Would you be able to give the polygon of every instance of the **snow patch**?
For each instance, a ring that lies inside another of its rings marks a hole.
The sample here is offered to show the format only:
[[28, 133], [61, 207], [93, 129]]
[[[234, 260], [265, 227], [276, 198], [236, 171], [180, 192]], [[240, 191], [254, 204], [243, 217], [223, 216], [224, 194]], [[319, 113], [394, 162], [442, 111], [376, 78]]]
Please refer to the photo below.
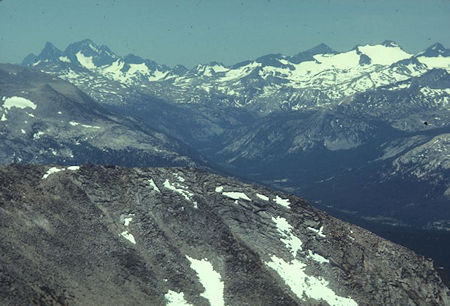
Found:
[[290, 208], [290, 203], [289, 199], [284, 199], [280, 197], [277, 195], [275, 199], [274, 198], [275, 203], [284, 207], [289, 208]]
[[85, 56], [80, 50], [76, 55], [76, 57], [81, 66], [82, 66], [90, 70], [96, 68], [95, 64], [93, 63], [93, 59], [94, 58]]
[[62, 168], [52, 167], [43, 175], [42, 179], [45, 179], [52, 174], [62, 171], [67, 170], [74, 171], [79, 170], [80, 167], [78, 166], [70, 166], [66, 168]]
[[[181, 186], [181, 185], [176, 183], [174, 184], [171, 184], [169, 180], [167, 178], [163, 184], [163, 186], [166, 188], [183, 196], [186, 200], [192, 202], [192, 203], [194, 204], [194, 208], [198, 208], [197, 203], [198, 202], [193, 201], [193, 202], [191, 200], [191, 198], [194, 194], [190, 191], [183, 189], [187, 187]], [[175, 185], [176, 184], [177, 184], [177, 186]]]
[[269, 201], [269, 197], [266, 196], [258, 193], [256, 193], [256, 196], [262, 200], [267, 201]]
[[215, 192], [222, 193], [224, 188], [222, 187], [224, 186], [219, 186], [215, 188]]
[[310, 250], [308, 250], [308, 257], [315, 261], [319, 263], [329, 263], [329, 260], [318, 254], [314, 253]]
[[135, 239], [133, 235], [127, 231], [125, 231], [120, 234], [120, 235], [129, 241], [134, 244], [136, 244], [136, 243]]
[[181, 292], [180, 293], [170, 290], [164, 296], [167, 301], [167, 302], [166, 306], [192, 306], [192, 304], [188, 303], [184, 298], [184, 294], [185, 293]]
[[70, 63], [71, 63], [71, 61], [68, 57], [64, 56], [60, 56], [59, 59], [61, 62]]
[[307, 228], [315, 233], [319, 236], [324, 238], [326, 237], [323, 233], [323, 227], [322, 225], [318, 231], [317, 229], [310, 227]]
[[16, 107], [14, 108], [24, 109], [28, 107], [33, 109], [34, 110], [37, 108], [36, 104], [26, 98], [15, 96], [12, 97], [4, 99], [3, 108], [10, 110], [11, 108]]
[[149, 182], [149, 183], [152, 188], [159, 193], [160, 193], [160, 190], [155, 183], [153, 179], [151, 179], [147, 181]]
[[201, 295], [206, 298], [210, 302], [211, 306], [221, 306], [225, 305], [223, 294], [224, 290], [224, 284], [219, 273], [215, 271], [212, 265], [206, 258], [201, 260], [197, 260], [186, 255], [187, 259], [190, 261], [192, 269], [197, 272], [198, 277], [205, 290]]
[[302, 244], [301, 240], [292, 233], [293, 228], [284, 217], [276, 217], [276, 218], [272, 217], [272, 221], [276, 224], [277, 229], [282, 238], [280, 239], [291, 252], [295, 259], [297, 252], [302, 250]]
[[285, 260], [274, 255], [271, 256], [271, 261], [265, 262], [266, 265], [276, 271], [285, 283], [300, 300], [304, 300], [305, 297], [317, 300], [322, 300], [326, 302], [330, 305], [343, 306], [358, 305], [351, 297], [342, 297], [337, 295], [333, 290], [329, 288], [329, 282], [320, 277], [310, 276], [305, 273], [305, 269], [307, 265], [295, 259], [290, 262], [286, 262]]
[[222, 192], [223, 195], [234, 200], [238, 200], [240, 199], [248, 201], [252, 201], [251, 200], [245, 193], [239, 192]]

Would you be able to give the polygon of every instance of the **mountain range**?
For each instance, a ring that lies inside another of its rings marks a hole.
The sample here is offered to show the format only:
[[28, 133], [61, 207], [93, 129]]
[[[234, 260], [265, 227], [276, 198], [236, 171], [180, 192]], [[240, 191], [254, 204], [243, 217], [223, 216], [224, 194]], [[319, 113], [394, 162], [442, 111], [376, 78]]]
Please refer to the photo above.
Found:
[[449, 173], [450, 163], [448, 152], [450, 112], [450, 50], [438, 43], [417, 54], [410, 54], [392, 40], [375, 45], [359, 45], [346, 52], [338, 52], [323, 44], [291, 56], [272, 54], [228, 66], [215, 62], [198, 65], [190, 70], [183, 66], [169, 67], [134, 55], [118, 56], [106, 46], [99, 46], [88, 39], [71, 44], [62, 52], [48, 42], [40, 54], [27, 56], [23, 64], [69, 81], [98, 101], [106, 109], [142, 120], [150, 127], [177, 139], [201, 154], [221, 168], [233, 174], [307, 197], [326, 209], [330, 207], [369, 219], [396, 225], [411, 225], [429, 228], [450, 229], [450, 216], [447, 208], [450, 197]]

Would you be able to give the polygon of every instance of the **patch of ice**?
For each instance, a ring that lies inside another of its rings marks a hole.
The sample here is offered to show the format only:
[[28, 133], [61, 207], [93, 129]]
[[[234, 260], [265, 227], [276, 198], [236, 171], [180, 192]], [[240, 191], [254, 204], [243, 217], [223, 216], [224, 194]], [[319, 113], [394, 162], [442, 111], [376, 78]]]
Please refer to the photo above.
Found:
[[310, 227], [308, 227], [308, 229], [314, 232], [319, 236], [322, 237], [326, 237], [323, 233], [323, 227], [322, 225], [318, 231], [317, 229]]
[[129, 241], [134, 244], [136, 244], [136, 243], [135, 239], [133, 235], [127, 231], [125, 231], [120, 234], [120, 235]]
[[81, 66], [91, 70], [96, 68], [95, 64], [93, 63], [93, 59], [94, 58], [85, 56], [80, 50], [76, 55], [76, 57]]
[[37, 108], [36, 104], [35, 104], [31, 101], [25, 98], [16, 96], [12, 96], [14, 97], [7, 98], [4, 100], [3, 107], [4, 108], [9, 110], [14, 107], [15, 108], [23, 109], [28, 108], [32, 108], [33, 110]]
[[222, 192], [223, 195], [234, 200], [238, 200], [240, 199], [248, 201], [252, 201], [251, 200], [245, 193], [239, 192]]
[[269, 197], [266, 196], [258, 193], [256, 193], [256, 196], [262, 200], [267, 201], [269, 201]]
[[78, 166], [70, 166], [66, 168], [62, 168], [52, 167], [43, 175], [42, 179], [44, 179], [48, 178], [49, 175], [62, 171], [67, 170], [74, 171], [79, 170], [80, 167]]
[[194, 201], [194, 202], [191, 201], [191, 198], [194, 194], [191, 192], [182, 188], [186, 188], [185, 187], [178, 184], [178, 186], [175, 186], [175, 184], [171, 184], [169, 180], [167, 178], [163, 184], [163, 186], [166, 188], [181, 195], [188, 201], [190, 201], [194, 204], [194, 208], [197, 208], [197, 202]]
[[197, 260], [186, 255], [191, 264], [191, 268], [196, 271], [201, 284], [206, 290], [200, 295], [204, 297], [210, 302], [211, 306], [221, 306], [225, 305], [223, 294], [224, 288], [224, 284], [219, 273], [215, 271], [212, 265], [206, 258], [201, 260]]
[[215, 192], [222, 193], [224, 188], [222, 187], [224, 186], [219, 186], [215, 188]]
[[272, 221], [276, 224], [277, 229], [282, 238], [280, 239], [291, 252], [295, 259], [297, 252], [302, 250], [302, 244], [301, 240], [292, 233], [292, 227], [285, 218], [281, 217], [275, 217], [277, 218], [272, 217]]
[[322, 263], [329, 263], [329, 260], [318, 254], [314, 253], [310, 250], [308, 250], [308, 257], [317, 262]]
[[123, 225], [126, 227], [128, 227], [130, 223], [133, 219], [133, 217], [136, 215], [134, 214], [129, 214], [128, 216], [123, 218]]
[[290, 203], [289, 199], [284, 199], [280, 197], [277, 195], [275, 199], [274, 198], [275, 203], [284, 207], [289, 208], [290, 208]]
[[307, 265], [298, 260], [295, 259], [290, 262], [286, 262], [285, 260], [274, 255], [271, 256], [271, 261], [265, 262], [266, 265], [276, 271], [285, 283], [300, 300], [304, 300], [305, 297], [317, 300], [322, 300], [326, 302], [330, 305], [343, 306], [348, 306], [359, 305], [350, 297], [342, 297], [337, 295], [329, 286], [329, 282], [320, 277], [310, 276], [305, 273], [305, 269]]
[[436, 57], [418, 57], [418, 60], [430, 68], [438, 68], [447, 69], [447, 71], [450, 71], [450, 57], [445, 57], [440, 55]]
[[64, 170], [64, 168], [51, 167], [43, 176], [42, 179], [45, 179], [50, 175]]
[[192, 306], [192, 304], [188, 303], [184, 298], [184, 294], [185, 293], [181, 292], [180, 293], [170, 290], [164, 296], [167, 301], [167, 302], [166, 306]]
[[66, 168], [68, 169], [66, 170], [75, 171], [76, 171], [80, 169], [80, 166], [70, 166]]
[[70, 63], [71, 63], [71, 61], [68, 57], [64, 56], [60, 56], [59, 59], [61, 62]]
[[159, 193], [160, 193], [160, 190], [155, 183], [153, 179], [151, 179], [147, 181], [149, 182], [149, 183], [152, 188]]

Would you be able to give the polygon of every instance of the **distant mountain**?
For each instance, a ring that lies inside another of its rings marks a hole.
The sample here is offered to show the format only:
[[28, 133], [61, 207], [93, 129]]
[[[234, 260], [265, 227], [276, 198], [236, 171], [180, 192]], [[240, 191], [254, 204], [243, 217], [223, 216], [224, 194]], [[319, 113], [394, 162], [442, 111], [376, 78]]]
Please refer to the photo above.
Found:
[[[145, 165], [165, 166], [176, 165], [204, 165], [200, 158], [183, 144], [132, 119], [112, 114], [74, 86], [65, 81], [31, 69], [12, 65], [0, 65], [0, 164], [13, 163], [54, 163], [59, 165], [90, 163], [113, 164], [132, 166]], [[45, 56], [59, 54], [56, 49], [47, 44]]]
[[[88, 40], [72, 44], [61, 55], [52, 48], [45, 47], [40, 56], [29, 55], [23, 65], [33, 66], [72, 82], [103, 103], [121, 105], [132, 96], [144, 94], [179, 103], [200, 103], [228, 105], [234, 107], [243, 107], [265, 113], [282, 109], [287, 110], [318, 109], [351, 101], [354, 95], [407, 80], [422, 75], [434, 68], [449, 69], [450, 61], [449, 50], [437, 43], [425, 51], [415, 55], [406, 52], [394, 41], [386, 41], [377, 45], [359, 45], [349, 51], [338, 52], [323, 44], [292, 56], [273, 54], [229, 66], [215, 62], [199, 65], [190, 70], [180, 67], [175, 69], [133, 56], [119, 57]], [[46, 54], [54, 54], [52, 59], [47, 58]]]
[[[358, 45], [348, 51], [338, 52], [323, 44], [292, 56], [271, 54], [229, 66], [216, 62], [198, 65], [191, 69], [180, 67], [171, 68], [134, 56], [116, 57], [103, 64], [96, 60], [102, 48], [89, 41], [77, 43], [61, 53], [72, 60], [68, 64], [57, 57], [52, 60], [31, 56], [33, 63], [24, 63], [74, 83], [106, 107], [143, 120], [150, 126], [182, 141], [232, 173], [290, 191], [367, 218], [387, 217], [390, 223], [449, 228], [450, 218], [445, 207], [449, 200], [449, 163], [447, 139], [450, 125], [450, 61], [449, 50], [437, 43], [416, 54], [409, 54], [394, 41], [387, 41], [374, 45]], [[87, 43], [89, 50], [82, 49]]]
[[0, 303], [5, 305], [42, 304], [64, 304], [235, 305], [382, 305], [448, 305], [450, 292], [440, 278], [431, 261], [363, 229], [335, 219], [312, 207], [305, 201], [294, 196], [232, 179], [186, 168], [127, 168], [98, 166], [64, 167], [9, 165], [0, 167], [0, 245], [1, 251]]

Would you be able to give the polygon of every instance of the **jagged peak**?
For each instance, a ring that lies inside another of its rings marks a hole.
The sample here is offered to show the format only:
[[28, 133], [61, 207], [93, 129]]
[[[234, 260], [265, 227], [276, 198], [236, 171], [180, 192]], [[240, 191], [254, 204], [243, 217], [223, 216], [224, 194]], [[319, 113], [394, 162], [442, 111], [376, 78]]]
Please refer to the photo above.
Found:
[[49, 59], [54, 59], [60, 56], [62, 52], [61, 50], [60, 50], [56, 47], [50, 42], [46, 42], [44, 47], [40, 53], [38, 57], [40, 60]]
[[428, 47], [425, 51], [419, 52], [416, 56], [434, 57], [443, 56], [445, 57], [450, 56], [450, 49], [445, 48], [445, 46], [438, 42], [437, 42], [432, 45]]
[[306, 52], [318, 54], [336, 53], [336, 51], [324, 43], [321, 43], [306, 51]]

